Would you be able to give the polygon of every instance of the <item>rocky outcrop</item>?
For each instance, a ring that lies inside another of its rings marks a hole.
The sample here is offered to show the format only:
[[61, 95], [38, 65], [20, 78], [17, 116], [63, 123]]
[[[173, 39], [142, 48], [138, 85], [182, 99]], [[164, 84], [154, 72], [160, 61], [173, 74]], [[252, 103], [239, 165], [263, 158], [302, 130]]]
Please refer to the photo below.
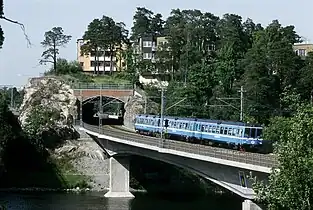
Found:
[[24, 97], [23, 102], [20, 108], [20, 113], [19, 120], [23, 128], [31, 114], [34, 114], [34, 110], [40, 109], [44, 109], [46, 111], [50, 111], [54, 113], [54, 119], [53, 117], [55, 127], [53, 129], [58, 133], [68, 133], [70, 137], [76, 131], [72, 128], [73, 120], [77, 114], [76, 98], [72, 89], [64, 82], [60, 80], [50, 77], [43, 77], [39, 78], [36, 78], [29, 81], [24, 90], [25, 94]]
[[143, 114], [145, 110], [145, 105], [146, 107], [146, 113], [155, 114], [157, 114], [159, 109], [159, 105], [154, 102], [153, 102], [150, 100], [145, 100], [145, 96], [137, 95], [135, 95], [128, 100], [124, 107], [125, 111], [124, 116], [124, 125], [129, 128], [133, 129], [134, 127], [134, 120], [136, 115], [139, 114]]
[[[100, 148], [96, 142], [91, 139], [86, 139], [82, 140], [72, 140], [66, 141], [64, 145], [58, 148], [53, 152], [53, 156], [58, 159], [61, 158], [68, 157], [67, 159], [74, 169], [74, 172], [77, 172], [77, 174], [87, 176], [88, 185], [90, 186], [93, 191], [101, 191], [106, 190], [109, 186], [109, 160], [106, 155], [104, 151]], [[73, 174], [73, 171], [69, 172]]]

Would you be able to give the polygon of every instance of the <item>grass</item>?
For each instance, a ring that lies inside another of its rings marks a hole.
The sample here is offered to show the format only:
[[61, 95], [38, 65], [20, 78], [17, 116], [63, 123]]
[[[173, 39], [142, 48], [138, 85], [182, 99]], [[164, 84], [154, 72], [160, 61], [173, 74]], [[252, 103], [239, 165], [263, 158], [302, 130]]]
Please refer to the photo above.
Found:
[[118, 73], [117, 73], [113, 75], [97, 75], [95, 76], [87, 74], [81, 73], [75, 73], [77, 74], [73, 74], [57, 75], [56, 77], [70, 84], [71, 83], [86, 83], [105, 84], [128, 84], [131, 82], [130, 81], [124, 78], [122, 74]]
[[118, 75], [111, 75], [113, 76], [107, 75], [99, 75], [101, 76], [97, 76], [93, 77], [93, 82], [99, 84], [128, 84], [131, 82], [127, 80], [123, 78], [122, 78]]
[[88, 186], [88, 181], [90, 181], [90, 177], [81, 174], [71, 165], [70, 161], [74, 158], [67, 157], [63, 157], [58, 159], [54, 158], [53, 159], [54, 164], [55, 164], [58, 169], [60, 174], [59, 174], [62, 178], [64, 184], [64, 188], [68, 188], [72, 189], [78, 187], [81, 189], [84, 188], [90, 188], [89, 184]]

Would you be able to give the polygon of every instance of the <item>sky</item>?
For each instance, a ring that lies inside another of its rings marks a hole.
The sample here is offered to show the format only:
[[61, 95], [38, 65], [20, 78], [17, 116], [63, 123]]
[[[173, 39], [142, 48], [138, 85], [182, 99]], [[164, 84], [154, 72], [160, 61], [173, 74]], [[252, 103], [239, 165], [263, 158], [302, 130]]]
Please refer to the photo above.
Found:
[[131, 28], [136, 7], [145, 7], [151, 10], [155, 13], [160, 13], [166, 18], [170, 13], [172, 9], [199, 9], [204, 12], [210, 12], [220, 17], [226, 13], [233, 13], [242, 16], [244, 20], [249, 17], [256, 23], [260, 23], [264, 26], [268, 25], [273, 19], [278, 19], [282, 25], [294, 25], [298, 34], [304, 37], [310, 42], [313, 38], [313, 27], [311, 27], [310, 20], [313, 20], [313, 14], [311, 10], [313, 4], [313, 0], [302, 0], [298, 2], [282, 0], [184, 0], [157, 0], [153, 1], [135, 0], [91, 0], [87, 1], [77, 0], [4, 0], [4, 12], [6, 17], [12, 19], [22, 22], [25, 26], [27, 35], [29, 36], [32, 46], [28, 47], [24, 35], [19, 26], [0, 19], [0, 23], [5, 33], [5, 39], [3, 47], [0, 51], [0, 86], [5, 85], [10, 85], [21, 86], [25, 85], [29, 77], [38, 76], [51, 67], [38, 64], [43, 50], [40, 43], [44, 38], [44, 33], [54, 27], [59, 26], [63, 28], [65, 34], [73, 36], [67, 47], [60, 50], [60, 57], [70, 60], [77, 60], [76, 40], [82, 37], [89, 23], [96, 18], [100, 18], [104, 15], [111, 17], [117, 22], [123, 21], [129, 30]]

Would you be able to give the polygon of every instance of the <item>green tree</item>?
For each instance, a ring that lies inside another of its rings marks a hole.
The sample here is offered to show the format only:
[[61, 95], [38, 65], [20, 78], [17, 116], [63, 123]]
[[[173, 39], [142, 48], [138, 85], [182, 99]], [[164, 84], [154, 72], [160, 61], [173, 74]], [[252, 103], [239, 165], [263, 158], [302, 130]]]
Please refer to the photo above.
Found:
[[272, 116], [282, 115], [284, 108], [280, 97], [283, 92], [289, 85], [291, 89], [296, 88], [297, 74], [297, 57], [293, 51], [292, 46], [294, 43], [298, 41], [298, 36], [294, 31], [292, 26], [282, 27], [278, 21], [273, 21], [268, 27], [255, 33], [253, 37], [253, 44], [251, 49], [249, 49], [243, 61], [243, 65], [245, 66], [245, 71], [242, 83], [244, 84], [246, 91], [247, 106], [245, 107], [247, 114], [255, 118], [257, 122], [264, 123]]
[[60, 137], [52, 138], [59, 135], [56, 135], [58, 125], [57, 124], [58, 120], [60, 120], [60, 111], [52, 108], [44, 107], [42, 105], [38, 105], [34, 106], [30, 113], [28, 113], [27, 119], [23, 129], [28, 138], [36, 145], [39, 150], [43, 150], [46, 148], [52, 148], [59, 144], [61, 141]]
[[135, 57], [133, 49], [130, 46], [126, 49], [127, 50], [122, 52], [122, 56], [125, 61], [126, 64], [123, 73], [124, 71], [125, 75], [126, 79], [127, 79], [133, 83], [131, 84], [135, 84], [139, 82], [139, 78], [137, 70], [137, 66], [135, 61]]
[[[58, 58], [57, 61], [57, 68], [58, 70], [57, 75], [62, 75], [71, 74], [69, 75], [81, 73], [83, 70], [81, 66], [78, 61], [69, 61], [63, 58]], [[53, 68], [49, 71], [53, 73], [54, 69]]]
[[47, 62], [53, 63], [53, 68], [55, 73], [57, 73], [57, 57], [59, 53], [59, 47], [65, 47], [66, 44], [71, 40], [71, 36], [70, 35], [66, 35], [63, 33], [63, 29], [60, 27], [53, 27], [50, 31], [46, 32], [45, 31], [44, 37], [45, 37], [41, 44], [46, 49], [42, 54], [42, 59], [40, 60], [40, 64], [44, 64], [49, 63]]
[[[229, 95], [232, 91], [235, 80], [240, 78], [243, 72], [239, 65], [240, 61], [244, 56], [247, 50], [248, 42], [247, 36], [244, 31], [244, 27], [242, 23], [242, 17], [232, 14], [225, 14], [219, 22], [217, 27], [218, 31], [218, 35], [219, 39], [217, 48], [218, 54], [217, 72], [218, 80], [220, 81], [225, 93]], [[253, 22], [249, 21], [249, 26], [248, 33], [253, 33], [254, 27]]]
[[202, 63], [202, 60], [209, 62], [214, 56], [213, 50], [217, 39], [215, 31], [218, 18], [210, 13], [203, 13], [199, 10], [182, 10], [176, 9], [172, 11], [165, 24], [165, 33], [168, 42], [168, 46], [171, 52], [172, 62], [172, 68], [175, 75], [175, 80], [186, 80], [188, 76], [188, 71], [191, 66], [198, 63]]
[[298, 87], [298, 92], [300, 93], [302, 101], [303, 100], [310, 100], [312, 96], [313, 86], [313, 52], [309, 52], [305, 60], [305, 64], [300, 70], [299, 75], [299, 79], [297, 83], [298, 84], [297, 89]]
[[156, 14], [152, 17], [151, 22], [150, 28], [151, 32], [153, 35], [154, 36], [162, 36], [164, 33], [164, 25], [165, 21], [162, 19], [162, 15], [158, 13]]
[[89, 55], [92, 53], [94, 53], [94, 59], [96, 63], [96, 65], [94, 65], [94, 74], [98, 73], [97, 72], [98, 61], [98, 57], [101, 56], [99, 52], [99, 48], [101, 45], [102, 34], [103, 32], [101, 27], [101, 23], [100, 19], [94, 19], [90, 24], [89, 22], [87, 29], [84, 34], [83, 36], [83, 40], [87, 42], [81, 46], [81, 55]]
[[113, 58], [119, 48], [121, 48], [123, 43], [127, 41], [128, 32], [125, 28], [125, 24], [123, 22], [117, 23], [111, 18], [105, 16], [101, 19], [103, 26], [103, 30], [105, 31], [102, 44], [103, 46], [103, 50], [109, 49], [110, 53], [110, 72], [112, 75], [114, 65], [117, 61], [113, 62]]
[[[153, 12], [143, 7], [137, 7], [136, 10], [135, 14], [133, 18], [133, 26], [131, 29], [132, 32], [131, 37], [132, 40], [137, 40], [139, 37], [152, 34], [151, 28], [151, 24], [153, 13]], [[155, 21], [154, 25], [157, 26], [158, 26], [158, 22]]]
[[1, 123], [0, 130], [0, 164], [2, 164], [1, 158], [2, 160], [4, 153], [6, 149], [8, 144], [16, 139], [21, 135], [20, 131], [21, 131], [20, 127], [16, 118], [9, 109], [8, 104], [6, 97], [6, 96], [1, 93], [0, 94], [0, 125]]
[[104, 15], [101, 19], [94, 19], [89, 25], [82, 38], [87, 41], [86, 42], [81, 49], [82, 54], [89, 55], [94, 52], [96, 64], [94, 67], [95, 74], [98, 66], [98, 74], [99, 72], [99, 67], [98, 56], [105, 56], [105, 51], [109, 50], [110, 54], [110, 73], [112, 73], [114, 65], [113, 57], [117, 49], [122, 47], [122, 44], [127, 42], [128, 31], [125, 28], [125, 24], [122, 22], [116, 23], [112, 18]]
[[278, 158], [279, 166], [272, 171], [269, 178], [269, 182], [266, 186], [259, 182], [256, 182], [254, 189], [257, 194], [258, 200], [266, 204], [269, 209], [283, 209], [306, 210], [312, 209], [313, 193], [313, 170], [312, 166], [313, 148], [312, 138], [313, 134], [313, 107], [305, 105], [299, 108], [298, 112], [292, 118], [273, 118], [269, 127], [265, 132], [265, 138], [277, 141], [274, 151]]

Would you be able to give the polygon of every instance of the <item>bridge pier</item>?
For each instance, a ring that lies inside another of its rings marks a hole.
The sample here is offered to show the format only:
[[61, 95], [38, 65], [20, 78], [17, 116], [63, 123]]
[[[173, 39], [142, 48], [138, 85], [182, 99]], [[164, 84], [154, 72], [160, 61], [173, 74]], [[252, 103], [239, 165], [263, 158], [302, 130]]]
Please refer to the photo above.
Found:
[[105, 197], [112, 197], [133, 198], [134, 196], [129, 190], [129, 158], [127, 157], [110, 157], [110, 177], [109, 181], [110, 187], [109, 192], [105, 193]]
[[259, 206], [250, 200], [245, 200], [242, 204], [242, 210], [262, 210]]

